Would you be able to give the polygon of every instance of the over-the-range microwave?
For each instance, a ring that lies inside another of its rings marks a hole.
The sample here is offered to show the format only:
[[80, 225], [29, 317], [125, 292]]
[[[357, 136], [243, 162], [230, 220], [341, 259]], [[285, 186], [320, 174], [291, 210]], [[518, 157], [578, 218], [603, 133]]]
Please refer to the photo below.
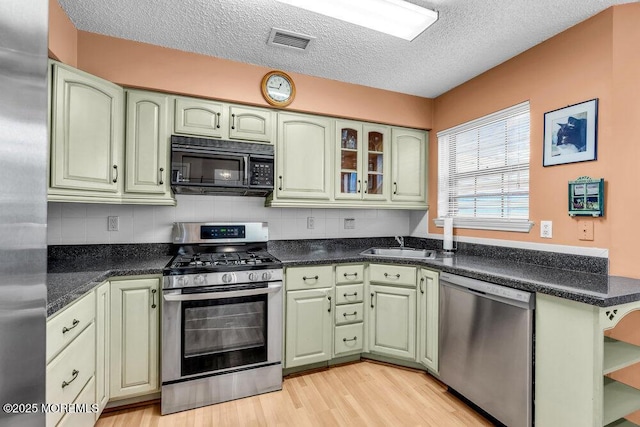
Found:
[[258, 196], [265, 196], [274, 190], [274, 150], [273, 145], [171, 135], [171, 186], [175, 194], [216, 194]]

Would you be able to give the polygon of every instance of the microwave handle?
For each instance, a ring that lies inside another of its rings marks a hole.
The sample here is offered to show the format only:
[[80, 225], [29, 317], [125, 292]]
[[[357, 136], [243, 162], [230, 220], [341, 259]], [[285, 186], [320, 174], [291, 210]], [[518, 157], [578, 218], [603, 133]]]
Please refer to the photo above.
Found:
[[249, 177], [248, 179], [249, 171], [249, 167], [250, 157], [248, 156], [244, 156], [244, 185], [248, 185], [249, 183]]

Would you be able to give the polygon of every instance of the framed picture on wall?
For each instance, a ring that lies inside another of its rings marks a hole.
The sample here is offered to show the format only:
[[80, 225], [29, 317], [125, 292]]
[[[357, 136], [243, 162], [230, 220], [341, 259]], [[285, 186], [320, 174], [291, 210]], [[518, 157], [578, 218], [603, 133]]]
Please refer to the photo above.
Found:
[[578, 162], [596, 160], [597, 156], [597, 116], [598, 98], [548, 112], [544, 114], [544, 125], [543, 166], [550, 166]]

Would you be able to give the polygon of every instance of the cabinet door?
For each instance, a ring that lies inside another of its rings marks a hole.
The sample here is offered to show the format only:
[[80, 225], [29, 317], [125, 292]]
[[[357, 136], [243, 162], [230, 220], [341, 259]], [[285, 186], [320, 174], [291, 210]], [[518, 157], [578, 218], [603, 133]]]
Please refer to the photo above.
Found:
[[389, 356], [415, 360], [416, 322], [416, 293], [415, 289], [387, 286], [369, 285], [369, 336], [368, 347], [371, 352]]
[[438, 319], [439, 297], [439, 277], [438, 273], [430, 270], [421, 269], [419, 283], [418, 306], [417, 318], [418, 322], [418, 362], [430, 370], [436, 373], [438, 372]]
[[223, 116], [224, 105], [220, 103], [198, 99], [184, 98], [176, 98], [175, 103], [175, 118], [174, 129], [176, 134], [199, 135], [209, 137], [222, 138], [224, 129], [226, 128], [227, 118]]
[[229, 109], [230, 113], [229, 132], [230, 139], [237, 139], [261, 142], [272, 142], [274, 125], [274, 113], [268, 110], [253, 108], [249, 107], [231, 106]]
[[276, 196], [280, 198], [305, 199], [319, 199], [326, 200], [331, 198], [331, 164], [332, 142], [331, 121], [327, 118], [302, 115], [280, 113], [278, 117], [278, 133], [276, 149], [277, 169]]
[[335, 199], [362, 199], [364, 191], [363, 185], [362, 166], [363, 135], [361, 123], [352, 121], [339, 120], [335, 122], [336, 141], [335, 176], [336, 181], [335, 190]]
[[136, 193], [168, 194], [170, 181], [168, 176], [169, 168], [168, 164], [169, 134], [169, 97], [165, 95], [139, 91], [127, 91], [126, 156], [126, 170], [125, 191]]
[[392, 192], [391, 199], [394, 201], [405, 201], [422, 202], [426, 201], [426, 166], [427, 162], [426, 139], [426, 132], [406, 129], [393, 128], [391, 144], [392, 150]]
[[159, 392], [159, 279], [148, 279], [126, 280], [111, 282], [111, 367], [110, 383], [111, 398], [120, 398]]
[[389, 160], [389, 127], [378, 125], [365, 124], [363, 127], [363, 150], [362, 173], [364, 181], [363, 186], [363, 198], [366, 200], [387, 200], [389, 193], [389, 186], [386, 178], [390, 169]]
[[50, 186], [56, 188], [85, 190], [115, 193], [121, 188], [119, 183], [123, 178], [122, 163], [123, 126], [122, 122], [123, 110], [123, 89], [107, 81], [83, 72], [55, 64], [53, 68], [53, 80], [51, 134], [51, 169]]
[[96, 318], [95, 322], [96, 326], [96, 384], [95, 403], [99, 404], [99, 410], [95, 415], [96, 421], [109, 399], [109, 384], [110, 362], [109, 342], [110, 302], [110, 287], [108, 282], [99, 286], [96, 290]]
[[332, 349], [332, 343], [333, 291], [329, 288], [313, 290], [291, 291], [287, 292], [286, 319], [286, 337], [285, 341], [286, 351], [285, 367], [287, 368], [325, 361], [331, 359]]

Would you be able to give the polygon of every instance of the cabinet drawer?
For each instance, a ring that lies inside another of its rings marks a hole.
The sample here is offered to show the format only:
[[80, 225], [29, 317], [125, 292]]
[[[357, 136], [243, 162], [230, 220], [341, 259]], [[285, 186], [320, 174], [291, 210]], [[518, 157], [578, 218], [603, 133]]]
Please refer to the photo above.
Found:
[[370, 282], [381, 283], [393, 285], [415, 286], [416, 282], [416, 268], [407, 266], [399, 266], [379, 264], [371, 264], [369, 267], [369, 278]]
[[360, 264], [358, 265], [342, 265], [336, 266], [336, 284], [356, 283], [363, 282], [364, 276], [364, 266]]
[[363, 347], [363, 323], [356, 323], [356, 324], [337, 326], [335, 329], [335, 341], [334, 345], [335, 351], [335, 356], [342, 355], [348, 353], [357, 353], [362, 351]]
[[[53, 404], [69, 404], [74, 402], [89, 380], [94, 376], [95, 366], [95, 325], [92, 323], [49, 364], [46, 369], [46, 402]], [[47, 425], [52, 426], [56, 424], [63, 414], [62, 412], [48, 412], [47, 417]], [[95, 397], [95, 390], [93, 396]]]
[[66, 308], [51, 319], [47, 321], [46, 332], [46, 360], [48, 362], [77, 336], [93, 321], [95, 314], [95, 296], [93, 291], [86, 295], [70, 306]]
[[80, 405], [86, 405], [86, 410], [83, 412], [79, 412], [75, 413], [71, 412], [65, 415], [57, 426], [58, 427], [85, 427], [94, 425], [96, 418], [96, 414], [92, 410], [91, 405], [95, 403], [95, 379], [93, 376], [81, 392], [74, 403]]
[[363, 288], [364, 286], [361, 282], [360, 284], [346, 285], [342, 285], [336, 288], [336, 305], [345, 304], [359, 302], [363, 301], [364, 292]]
[[325, 265], [323, 266], [301, 267], [288, 268], [285, 273], [286, 290], [299, 290], [332, 287], [332, 265]]
[[363, 303], [359, 303], [357, 304], [351, 304], [339, 306], [336, 306], [335, 311], [335, 324], [337, 325], [358, 322], [362, 322], [364, 309]]

